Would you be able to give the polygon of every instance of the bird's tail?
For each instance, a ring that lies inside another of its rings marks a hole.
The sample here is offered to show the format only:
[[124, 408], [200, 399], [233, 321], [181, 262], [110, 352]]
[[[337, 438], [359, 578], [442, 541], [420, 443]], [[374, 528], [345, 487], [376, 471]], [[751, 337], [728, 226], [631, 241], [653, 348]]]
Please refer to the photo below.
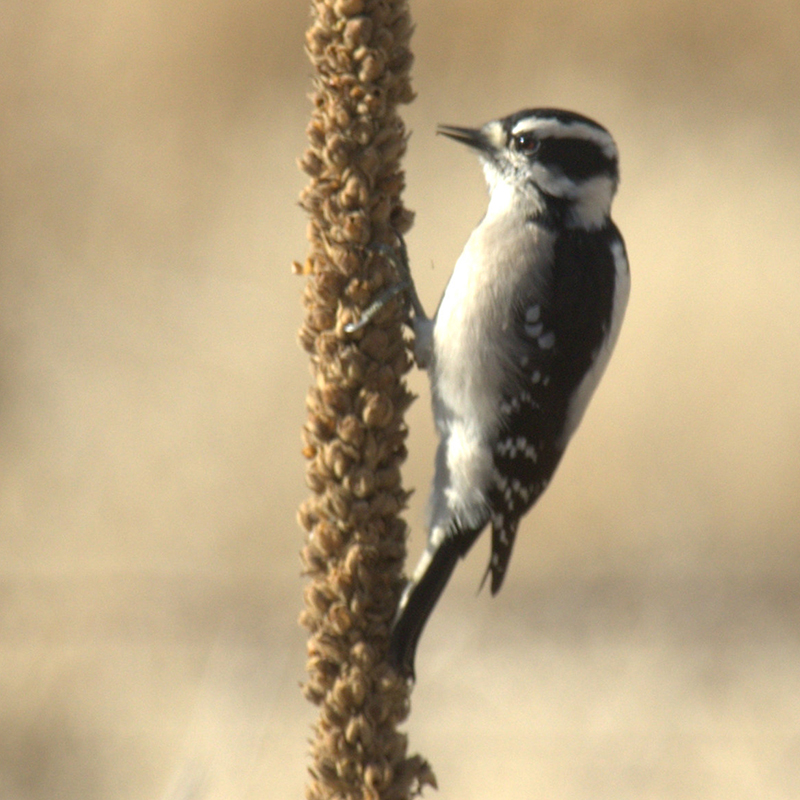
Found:
[[443, 591], [460, 557], [464, 556], [482, 528], [467, 536], [462, 533], [445, 536], [433, 552], [426, 550], [401, 598], [392, 630], [388, 655], [389, 663], [405, 678], [414, 678], [414, 662], [417, 645], [425, 624]]
[[431, 613], [453, 572], [461, 552], [452, 539], [447, 539], [431, 554], [426, 551], [412, 579], [406, 587], [400, 602], [392, 630], [388, 656], [390, 664], [402, 675], [407, 678], [414, 678], [414, 659], [419, 638]]

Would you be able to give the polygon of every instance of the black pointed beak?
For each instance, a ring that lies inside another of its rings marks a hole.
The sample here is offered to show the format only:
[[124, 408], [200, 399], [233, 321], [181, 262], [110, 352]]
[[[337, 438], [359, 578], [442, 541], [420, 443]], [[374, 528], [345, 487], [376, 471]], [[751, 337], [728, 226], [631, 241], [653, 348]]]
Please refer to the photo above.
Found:
[[489, 152], [492, 148], [491, 144], [482, 130], [445, 125], [439, 125], [437, 129], [437, 133], [448, 137], [480, 151], [485, 152]]

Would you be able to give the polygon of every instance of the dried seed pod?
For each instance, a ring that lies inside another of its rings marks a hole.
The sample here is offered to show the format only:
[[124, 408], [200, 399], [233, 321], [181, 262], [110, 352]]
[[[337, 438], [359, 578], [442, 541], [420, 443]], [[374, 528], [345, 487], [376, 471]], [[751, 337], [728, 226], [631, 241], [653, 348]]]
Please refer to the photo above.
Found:
[[307, 128], [309, 147], [299, 163], [311, 180], [300, 197], [309, 218], [309, 256], [294, 269], [307, 279], [303, 300], [307, 312], [299, 337], [311, 360], [315, 381], [307, 397], [308, 418], [303, 431], [303, 454], [308, 458], [307, 482], [313, 494], [300, 506], [299, 519], [308, 536], [302, 555], [309, 580], [301, 622], [309, 630], [307, 698], [321, 707], [314, 738], [307, 797], [322, 800], [406, 800], [434, 778], [424, 760], [406, 755], [406, 737], [395, 729], [408, 713], [408, 685], [384, 663], [390, 625], [400, 588], [406, 526], [397, 515], [408, 499], [399, 476], [405, 455], [403, 414], [412, 399], [403, 379], [411, 364], [402, 336], [402, 303], [392, 303], [357, 336], [347, 336], [343, 325], [358, 318], [384, 285], [395, 279], [392, 270], [369, 250], [369, 242], [393, 242], [396, 232], [406, 233], [414, 216], [400, 201], [405, 179], [398, 163], [406, 148], [406, 133], [396, 107], [413, 99], [409, 78], [411, 21], [406, 0], [312, 0], [314, 16], [305, 41], [315, 74], [312, 118]]

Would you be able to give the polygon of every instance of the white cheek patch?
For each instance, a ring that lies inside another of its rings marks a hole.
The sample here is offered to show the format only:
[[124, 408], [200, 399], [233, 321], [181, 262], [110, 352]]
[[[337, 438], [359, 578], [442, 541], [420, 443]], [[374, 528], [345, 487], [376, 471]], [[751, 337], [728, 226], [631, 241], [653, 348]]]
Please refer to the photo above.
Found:
[[572, 222], [590, 230], [602, 227], [605, 223], [616, 187], [614, 180], [609, 176], [601, 175], [583, 183], [572, 214]]
[[566, 223], [592, 230], [602, 227], [605, 223], [616, 187], [614, 179], [606, 175], [599, 175], [589, 180], [578, 183], [563, 175], [552, 171], [539, 164], [535, 164], [530, 172], [533, 181], [545, 194], [573, 201]]
[[529, 170], [531, 178], [536, 185], [546, 194], [558, 197], [571, 198], [577, 193], [577, 185], [570, 179], [563, 175], [556, 174], [542, 164], [536, 163]]

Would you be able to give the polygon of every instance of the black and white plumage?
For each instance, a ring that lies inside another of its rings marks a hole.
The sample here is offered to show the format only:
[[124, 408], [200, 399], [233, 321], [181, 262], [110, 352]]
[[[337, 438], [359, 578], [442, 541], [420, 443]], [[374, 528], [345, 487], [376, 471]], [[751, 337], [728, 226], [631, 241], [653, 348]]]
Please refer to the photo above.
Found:
[[401, 599], [390, 642], [389, 659], [402, 674], [413, 678], [416, 646], [425, 623], [455, 567], [487, 525], [492, 527], [491, 592], [497, 594], [503, 582], [520, 519], [546, 488], [604, 370], [619, 333], [629, 292], [629, 273], [623, 241], [609, 214], [619, 175], [617, 149], [607, 130], [582, 115], [554, 109], [525, 110], [475, 129], [440, 126], [440, 132], [477, 150], [490, 188], [487, 212], [467, 241], [433, 319], [426, 318], [412, 288], [416, 359], [430, 374], [435, 425], [441, 441], [437, 451], [427, 547]]

